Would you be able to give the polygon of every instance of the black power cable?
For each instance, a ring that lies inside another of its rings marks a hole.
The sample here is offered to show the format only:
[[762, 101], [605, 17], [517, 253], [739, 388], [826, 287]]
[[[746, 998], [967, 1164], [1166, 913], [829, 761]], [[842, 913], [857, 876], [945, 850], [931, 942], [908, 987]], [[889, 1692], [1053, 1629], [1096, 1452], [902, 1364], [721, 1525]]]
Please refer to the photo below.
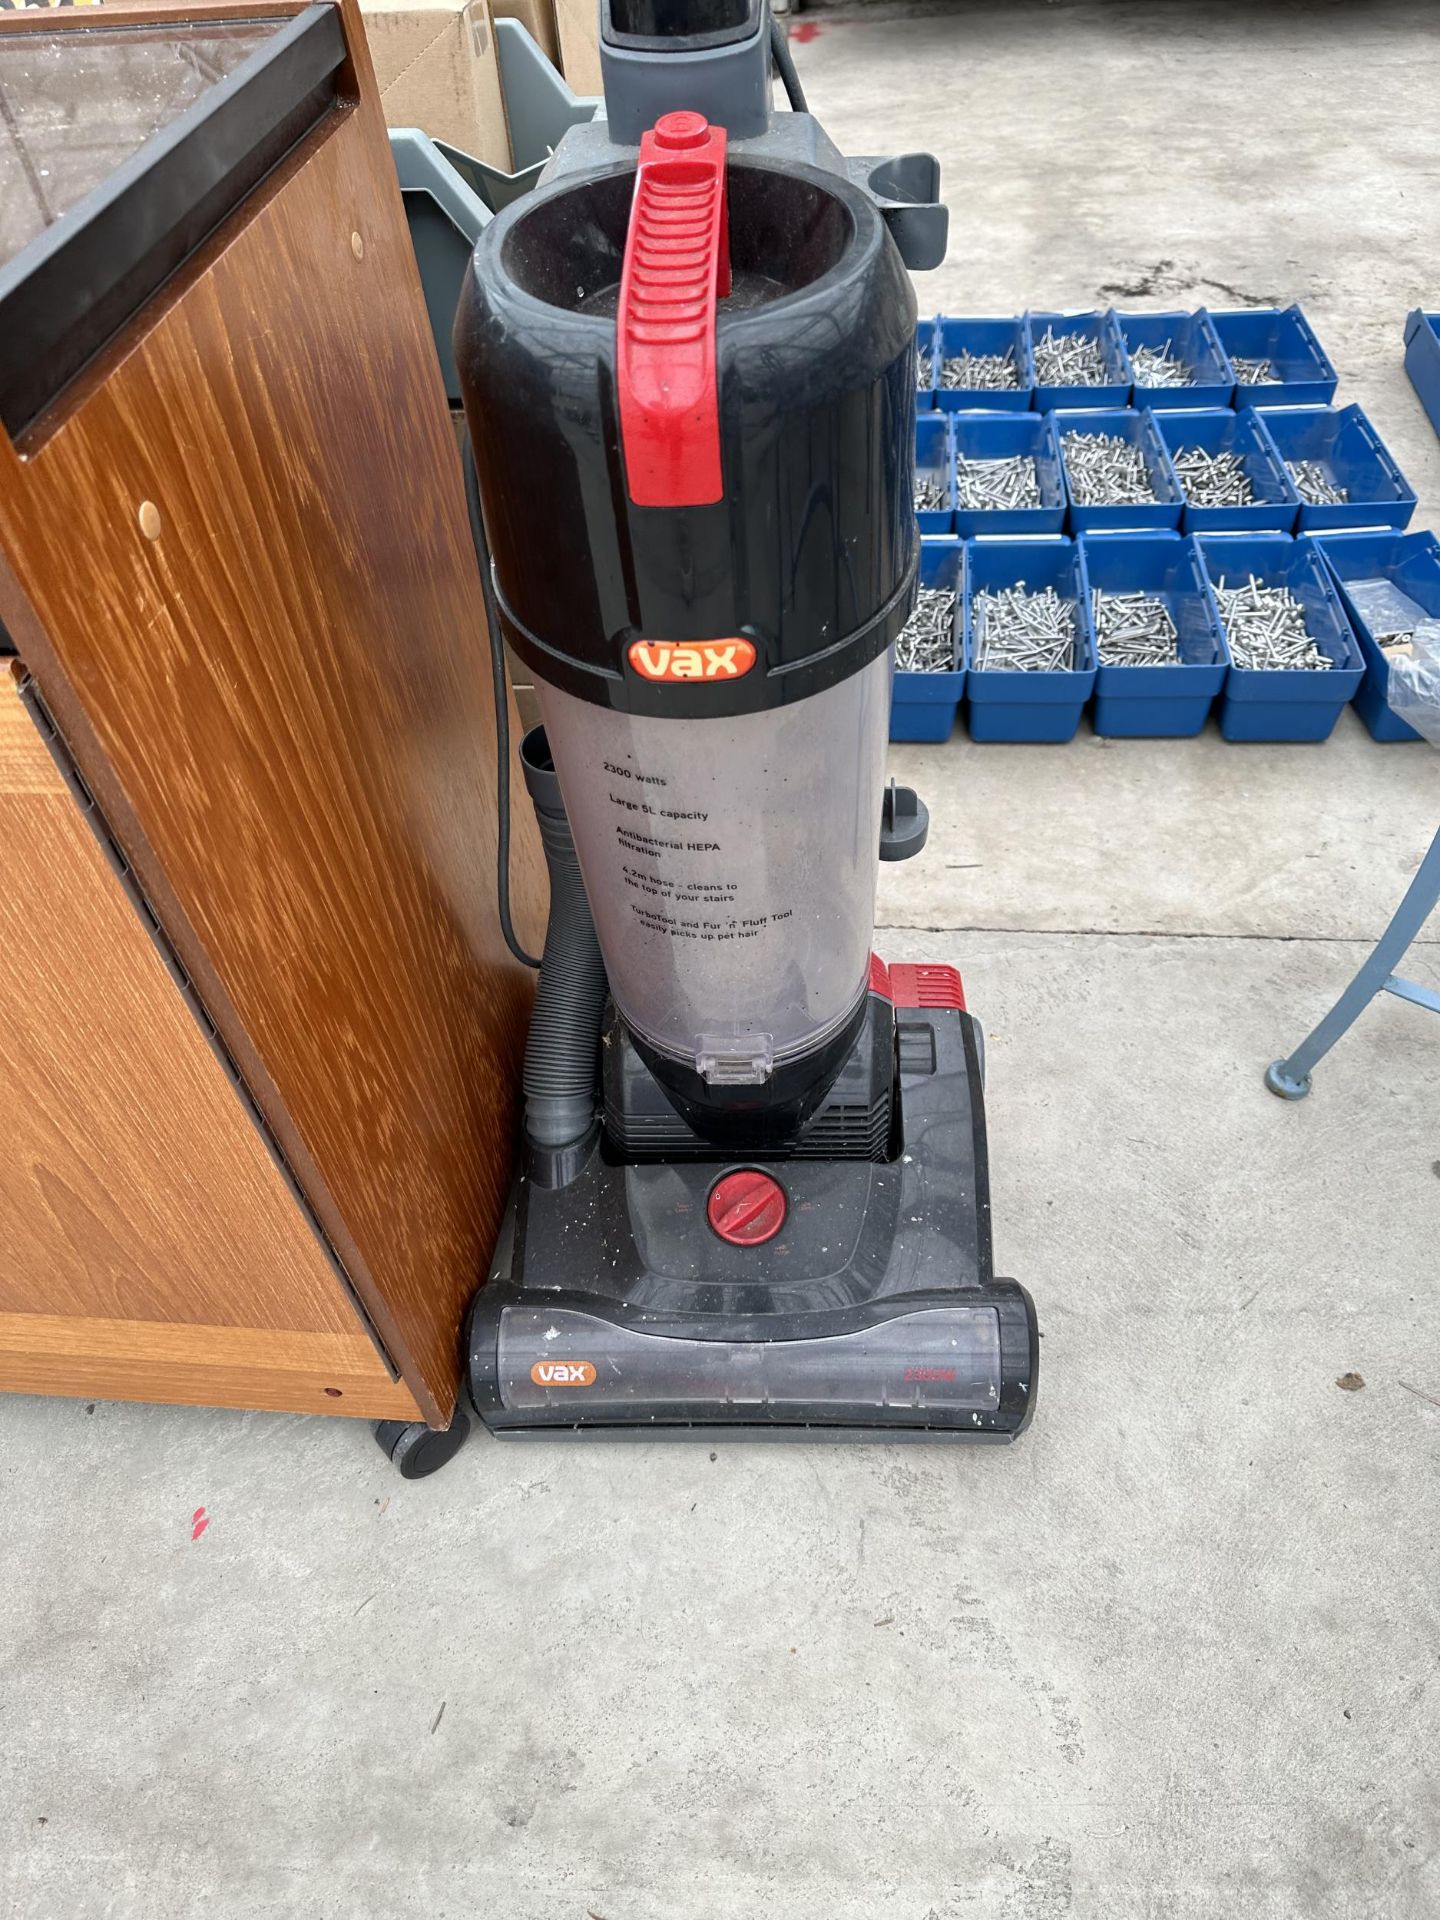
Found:
[[541, 961], [527, 952], [519, 942], [512, 921], [510, 899], [510, 752], [509, 715], [503, 639], [495, 597], [490, 551], [484, 525], [472, 445], [467, 428], [462, 449], [465, 490], [471, 533], [480, 573], [491, 654], [497, 759], [497, 902], [502, 933], [513, 956], [524, 966], [538, 969]]
[[784, 31], [778, 21], [772, 17], [770, 32], [771, 51], [773, 64], [780, 77], [791, 110], [797, 113], [808, 113], [808, 108], [805, 96]]

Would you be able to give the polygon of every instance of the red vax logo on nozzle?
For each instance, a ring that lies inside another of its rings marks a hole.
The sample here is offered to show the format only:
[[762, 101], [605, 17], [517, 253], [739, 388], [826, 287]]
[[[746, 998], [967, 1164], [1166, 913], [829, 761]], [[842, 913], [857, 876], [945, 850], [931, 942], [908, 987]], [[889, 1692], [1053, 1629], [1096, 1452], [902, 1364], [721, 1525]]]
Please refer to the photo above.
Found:
[[628, 650], [629, 663], [635, 671], [647, 680], [667, 682], [722, 681], [739, 677], [749, 671], [756, 659], [756, 649], [749, 640], [736, 638], [703, 642], [676, 642], [657, 640], [633, 641]]

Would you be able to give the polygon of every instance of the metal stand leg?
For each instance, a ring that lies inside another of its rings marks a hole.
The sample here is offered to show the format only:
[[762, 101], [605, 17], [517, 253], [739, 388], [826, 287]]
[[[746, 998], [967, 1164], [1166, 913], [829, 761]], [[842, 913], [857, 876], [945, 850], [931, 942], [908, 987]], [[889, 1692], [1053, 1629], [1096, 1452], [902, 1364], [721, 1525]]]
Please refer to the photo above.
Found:
[[[1440, 899], [1440, 832], [1438, 832], [1396, 912], [1372, 952], [1332, 1008], [1309, 1035], [1286, 1059], [1272, 1062], [1264, 1074], [1266, 1087], [1280, 1097], [1297, 1101], [1310, 1091], [1312, 1069], [1335, 1045], [1377, 994], [1392, 987], [1394, 970]], [[1400, 996], [1428, 1004], [1428, 996], [1410, 989]], [[1409, 983], [1397, 982], [1396, 987], [1409, 988]]]

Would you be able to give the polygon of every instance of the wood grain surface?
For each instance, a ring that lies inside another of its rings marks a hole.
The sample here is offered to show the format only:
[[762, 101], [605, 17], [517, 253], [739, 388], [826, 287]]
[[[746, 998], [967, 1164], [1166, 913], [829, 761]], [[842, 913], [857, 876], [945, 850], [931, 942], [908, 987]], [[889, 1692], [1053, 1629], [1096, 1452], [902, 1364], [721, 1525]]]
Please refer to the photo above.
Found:
[[[0, 1388], [106, 1394], [122, 1377], [133, 1387], [148, 1354], [180, 1390], [155, 1396], [357, 1413], [415, 1409], [407, 1388], [396, 1386], [308, 1223], [183, 1000], [18, 697], [12, 675], [0, 672], [0, 949], [0, 1138]], [[258, 1371], [287, 1388], [252, 1401], [249, 1388]]]
[[228, 1326], [197, 1326], [58, 1315], [0, 1313], [0, 1390], [96, 1399], [127, 1399], [369, 1418], [416, 1419], [418, 1410], [408, 1388], [378, 1367], [374, 1347], [363, 1335], [260, 1332]]
[[[126, 854], [427, 1419], [447, 1420], [457, 1390], [459, 1319], [491, 1251], [511, 1174], [518, 1076], [533, 979], [504, 950], [495, 909], [494, 729], [483, 613], [454, 442], [369, 64], [350, 4], [342, 8], [363, 103], [317, 129], [17, 449], [0, 440], [0, 619], [4, 619]], [[521, 934], [537, 949], [543, 923], [544, 869], [517, 775], [513, 882]]]

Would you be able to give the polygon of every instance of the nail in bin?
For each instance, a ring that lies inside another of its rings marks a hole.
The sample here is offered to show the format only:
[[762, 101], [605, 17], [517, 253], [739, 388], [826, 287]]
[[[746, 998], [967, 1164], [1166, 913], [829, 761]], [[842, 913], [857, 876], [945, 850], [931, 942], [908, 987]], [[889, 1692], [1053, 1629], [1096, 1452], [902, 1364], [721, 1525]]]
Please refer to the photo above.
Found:
[[1338, 590], [1365, 663], [1365, 676], [1354, 698], [1355, 708], [1374, 739], [1380, 742], [1416, 741], [1423, 737], [1388, 706], [1389, 659], [1376, 634], [1400, 629], [1416, 618], [1440, 619], [1440, 543], [1431, 531], [1407, 533], [1384, 531], [1327, 533], [1316, 540]]
[[921, 589], [947, 589], [955, 592], [953, 670], [936, 672], [896, 669], [892, 678], [890, 740], [938, 742], [947, 740], [952, 732], [966, 680], [963, 664], [963, 616], [964, 542], [951, 538], [922, 540], [918, 581]]
[[[1093, 723], [1097, 735], [1127, 737], [1187, 737], [1200, 733], [1227, 675], [1228, 658], [1219, 621], [1196, 545], [1191, 537], [1169, 534], [1084, 536], [1080, 542], [1090, 592], [1097, 661]], [[1175, 625], [1181, 661], [1174, 665], [1107, 665], [1099, 654], [1098, 625], [1093, 616], [1093, 594], [1101, 593], [1141, 593], [1163, 600]]]
[[[1276, 406], [1327, 403], [1333, 398], [1339, 377], [1298, 305], [1281, 309], [1269, 308], [1220, 312], [1204, 309], [1230, 361], [1235, 377], [1234, 405]], [[1246, 378], [1244, 369], [1236, 362], [1270, 361], [1276, 380], [1257, 382]]]
[[[1069, 530], [1075, 534], [1104, 530], [1177, 530], [1182, 519], [1182, 495], [1153, 415], [1128, 409], [1090, 411], [1066, 411], [1053, 416], [1066, 484]], [[1155, 501], [1137, 504], [1083, 504], [1076, 500], [1073, 479], [1065, 463], [1064, 438], [1068, 433], [1103, 434], [1124, 439], [1140, 447], [1157, 496]]]
[[1231, 586], [1243, 585], [1252, 574], [1262, 586], [1287, 587], [1304, 607], [1307, 628], [1318, 647], [1336, 663], [1328, 670], [1238, 668], [1231, 662], [1224, 684], [1219, 715], [1222, 735], [1232, 742], [1316, 742], [1328, 739], [1344, 706], [1351, 700], [1363, 677], [1364, 662], [1319, 549], [1309, 536], [1291, 537], [1274, 533], [1250, 535], [1215, 533], [1197, 537], [1208, 583], [1215, 589], [1224, 579]]
[[1354, 404], [1340, 409], [1324, 407], [1265, 410], [1262, 417], [1266, 431], [1284, 462], [1317, 461], [1333, 484], [1350, 496], [1341, 504], [1309, 504], [1301, 498], [1296, 526], [1301, 532], [1348, 527], [1406, 526], [1415, 510], [1416, 496], [1361, 408]]
[[1177, 455], [1196, 447], [1212, 455], [1235, 453], [1240, 459], [1254, 495], [1253, 503], [1235, 506], [1199, 505], [1190, 499], [1183, 476], [1175, 469], [1184, 503], [1181, 525], [1185, 531], [1227, 530], [1292, 532], [1300, 501], [1283, 460], [1265, 430], [1263, 417], [1248, 406], [1237, 411], [1214, 409], [1191, 413], [1171, 412], [1154, 414], [1155, 424], [1174, 466]]
[[[1024, 317], [1035, 377], [1033, 411], [1043, 412], [1058, 408], [1122, 408], [1129, 404], [1133, 376], [1114, 311], [1107, 311], [1072, 314], [1030, 311]], [[1103, 385], [1085, 385], [1045, 379], [1040, 364], [1034, 359], [1037, 343], [1041, 342], [1048, 328], [1058, 337], [1079, 333], [1098, 343], [1107, 376]]]
[[917, 372], [916, 402], [919, 413], [931, 410], [935, 407], [935, 383], [936, 379], [935, 348], [937, 322], [933, 319], [918, 321], [916, 329]]
[[[1115, 313], [1130, 358], [1133, 384], [1133, 406], [1158, 409], [1231, 407], [1235, 384], [1234, 374], [1207, 312], [1136, 313]], [[1185, 365], [1194, 384], [1183, 386], [1148, 385], [1134, 359], [1136, 348], [1163, 349], [1168, 343], [1172, 356]]]
[[[1065, 522], [1066, 498], [1053, 417], [1027, 413], [971, 412], [951, 415], [952, 434], [956, 463], [955, 531], [962, 535], [1061, 533]], [[962, 502], [959, 474], [960, 460], [996, 460], [1023, 457], [1035, 459], [1042, 505], [1034, 507], [967, 508]]]
[[[1077, 543], [1065, 540], [971, 540], [966, 547], [964, 610], [964, 656], [970, 737], [978, 742], [1064, 742], [1073, 738], [1095, 681], [1095, 663], [1083, 556]], [[1073, 670], [1038, 671], [980, 669], [975, 666], [978, 644], [974, 615], [974, 595], [981, 590], [1015, 587], [1023, 581], [1029, 593], [1051, 587], [1076, 605], [1076, 657], [1081, 665]]]
[[1408, 313], [1405, 330], [1405, 367], [1412, 384], [1436, 432], [1440, 435], [1440, 314], [1415, 309]]
[[[1033, 395], [1034, 373], [1029, 336], [1023, 320], [1019, 317], [997, 318], [960, 318], [941, 315], [938, 324], [938, 350], [935, 369], [935, 406], [952, 411], [978, 409], [1021, 412], [1030, 410]], [[943, 384], [944, 362], [967, 352], [976, 356], [1013, 356], [1018, 384], [1014, 389], [973, 387], [951, 388]]]
[[916, 509], [916, 519], [922, 535], [947, 534], [953, 530], [954, 504], [954, 469], [949, 416], [937, 412], [917, 415], [916, 424], [916, 479], [917, 489], [922, 478], [939, 479], [943, 482], [945, 501], [942, 509]]

